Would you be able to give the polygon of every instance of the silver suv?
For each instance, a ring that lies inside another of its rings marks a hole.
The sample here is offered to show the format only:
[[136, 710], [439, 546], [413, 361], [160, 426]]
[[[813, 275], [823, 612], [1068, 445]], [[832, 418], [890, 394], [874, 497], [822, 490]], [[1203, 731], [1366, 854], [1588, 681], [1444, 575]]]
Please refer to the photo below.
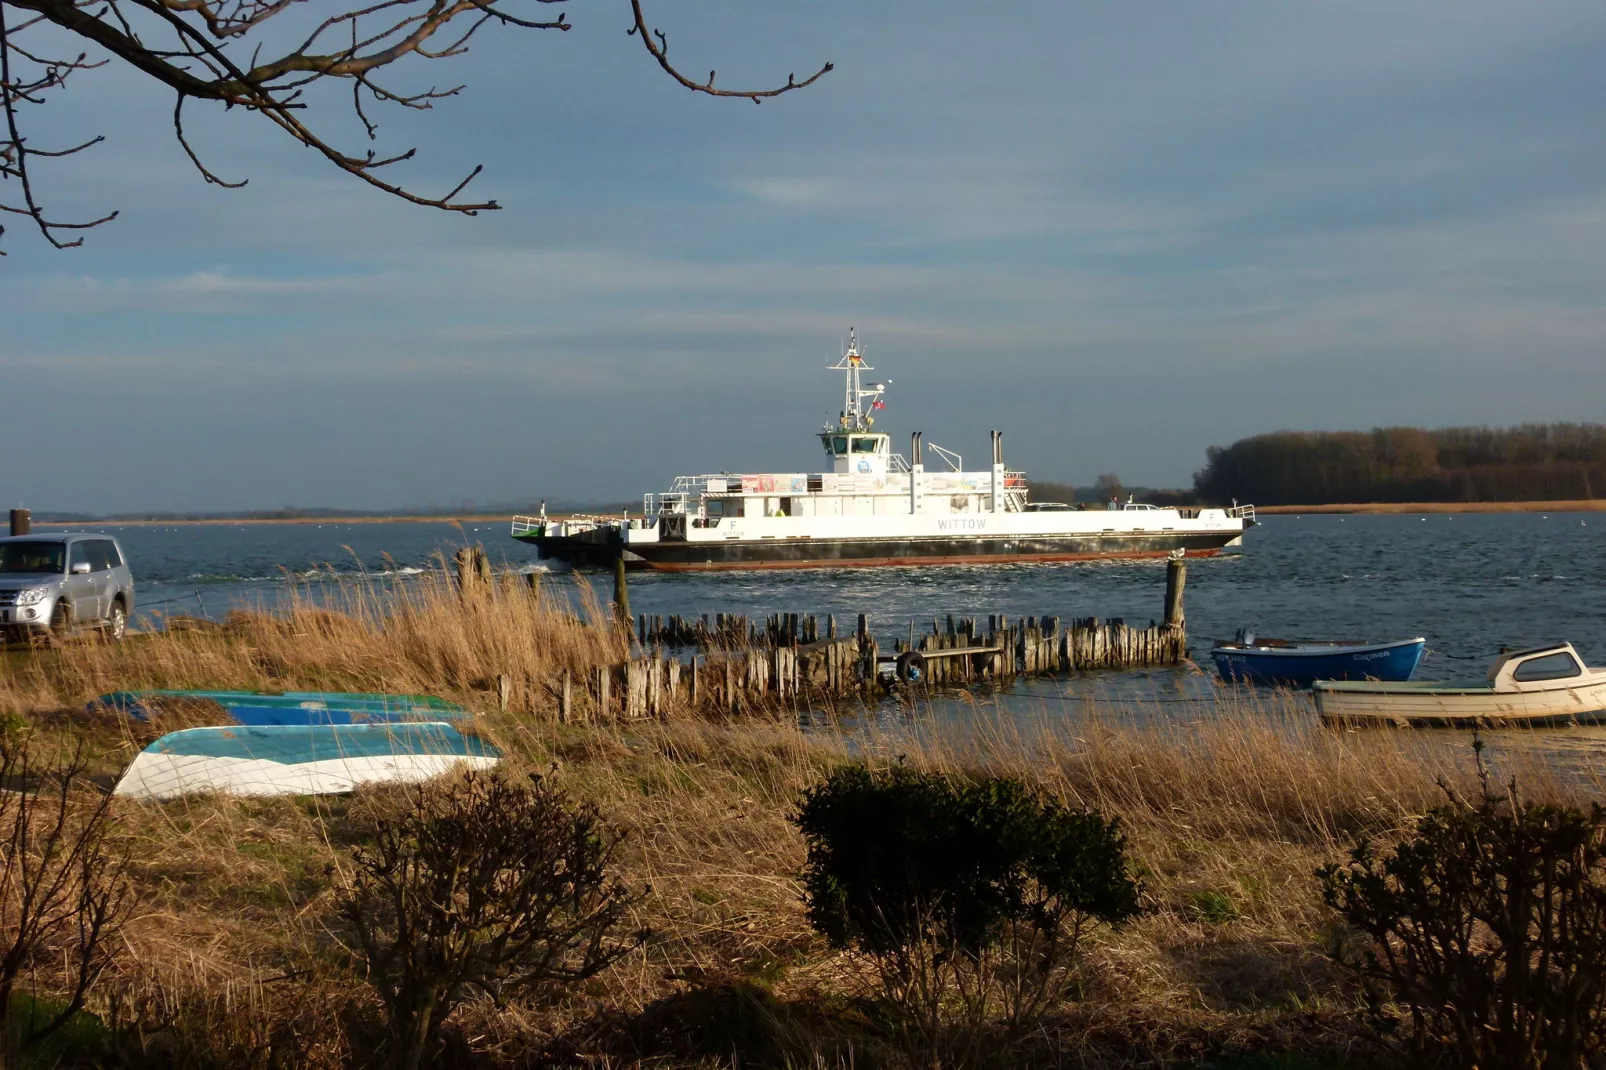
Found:
[[134, 606], [134, 581], [116, 539], [102, 535], [62, 533], [0, 537], [0, 629], [8, 636], [49, 632], [61, 638], [83, 625], [99, 628], [108, 639], [121, 641]]

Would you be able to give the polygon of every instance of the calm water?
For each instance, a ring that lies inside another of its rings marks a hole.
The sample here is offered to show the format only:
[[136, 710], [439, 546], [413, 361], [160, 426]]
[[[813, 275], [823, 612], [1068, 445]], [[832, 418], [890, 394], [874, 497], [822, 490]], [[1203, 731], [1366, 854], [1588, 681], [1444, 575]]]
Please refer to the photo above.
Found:
[[[1430, 651], [1419, 678], [1477, 680], [1497, 649], [1570, 638], [1590, 664], [1606, 664], [1606, 514], [1491, 514], [1443, 516], [1275, 516], [1250, 532], [1241, 551], [1190, 563], [1185, 610], [1196, 653], [1246, 625], [1265, 635], [1381, 639], [1426, 635]], [[1162, 613], [1164, 565], [1159, 562], [1101, 562], [1077, 564], [704, 574], [632, 574], [631, 603], [636, 613], [837, 613], [840, 622], [868, 613], [873, 631], [888, 638], [906, 634], [911, 617], [928, 629], [934, 616], [994, 614], [1120, 617], [1143, 624]], [[273, 602], [290, 581], [312, 584], [366, 566], [370, 572], [404, 575], [429, 566], [432, 555], [475, 540], [516, 568], [539, 568], [534, 550], [510, 539], [503, 525], [394, 524], [111, 526], [131, 558], [144, 607], [219, 616], [236, 605]], [[1154, 674], [1163, 687], [1185, 687], [1173, 674]], [[548, 582], [573, 585], [575, 576], [559, 571]], [[607, 576], [591, 577], [607, 591]]]

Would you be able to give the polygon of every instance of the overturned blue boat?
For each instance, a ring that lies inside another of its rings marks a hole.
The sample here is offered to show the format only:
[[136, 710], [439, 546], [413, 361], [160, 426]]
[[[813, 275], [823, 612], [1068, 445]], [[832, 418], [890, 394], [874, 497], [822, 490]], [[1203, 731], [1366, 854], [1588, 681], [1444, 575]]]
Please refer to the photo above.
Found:
[[1426, 639], [1421, 637], [1378, 643], [1259, 638], [1250, 633], [1241, 633], [1233, 642], [1220, 644], [1210, 651], [1219, 675], [1226, 681], [1308, 687], [1318, 680], [1374, 680], [1396, 682], [1409, 680], [1423, 656]]
[[136, 756], [113, 790], [115, 795], [162, 800], [189, 794], [211, 792], [243, 796], [344, 793], [366, 784], [416, 782], [446, 773], [459, 766], [485, 770], [502, 757], [495, 747], [442, 722], [394, 724], [344, 725], [216, 726], [185, 729], [159, 737]]
[[113, 709], [141, 721], [149, 721], [165, 701], [196, 701], [217, 704], [233, 723], [251, 726], [370, 724], [425, 721], [457, 721], [470, 715], [461, 705], [430, 696], [334, 692], [263, 692], [212, 690], [147, 690], [113, 692], [99, 696], [88, 706]]

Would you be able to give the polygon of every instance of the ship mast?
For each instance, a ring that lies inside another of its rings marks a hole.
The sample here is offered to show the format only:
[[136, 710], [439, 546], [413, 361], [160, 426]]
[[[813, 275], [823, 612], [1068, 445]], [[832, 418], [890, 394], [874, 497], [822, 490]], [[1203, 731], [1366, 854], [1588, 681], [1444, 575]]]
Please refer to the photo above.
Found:
[[863, 407], [862, 402], [867, 399], [872, 399], [872, 407], [885, 391], [885, 383], [862, 384], [861, 372], [875, 370], [866, 364], [857, 346], [856, 330], [850, 326], [849, 344], [841, 360], [829, 370], [845, 371], [845, 403], [840, 419], [841, 428], [851, 432], [868, 431], [873, 424], [873, 419]]

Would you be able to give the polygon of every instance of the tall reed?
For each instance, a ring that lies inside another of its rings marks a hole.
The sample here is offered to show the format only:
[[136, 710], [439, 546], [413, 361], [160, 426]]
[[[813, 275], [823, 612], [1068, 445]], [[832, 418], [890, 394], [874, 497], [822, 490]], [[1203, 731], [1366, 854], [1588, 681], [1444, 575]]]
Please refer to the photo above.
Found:
[[527, 584], [522, 575], [508, 573], [460, 587], [442, 557], [420, 575], [391, 580], [362, 573], [317, 586], [291, 585], [276, 611], [235, 611], [222, 623], [177, 619], [113, 645], [87, 638], [67, 642], [57, 649], [0, 658], [0, 713], [82, 705], [97, 694], [116, 689], [187, 688], [375, 691], [450, 694], [496, 689], [496, 676], [508, 676], [514, 707], [532, 711], [550, 704], [545, 685], [566, 669], [577, 672], [627, 657], [628, 637], [612, 627], [589, 586], [582, 581], [573, 600]]

